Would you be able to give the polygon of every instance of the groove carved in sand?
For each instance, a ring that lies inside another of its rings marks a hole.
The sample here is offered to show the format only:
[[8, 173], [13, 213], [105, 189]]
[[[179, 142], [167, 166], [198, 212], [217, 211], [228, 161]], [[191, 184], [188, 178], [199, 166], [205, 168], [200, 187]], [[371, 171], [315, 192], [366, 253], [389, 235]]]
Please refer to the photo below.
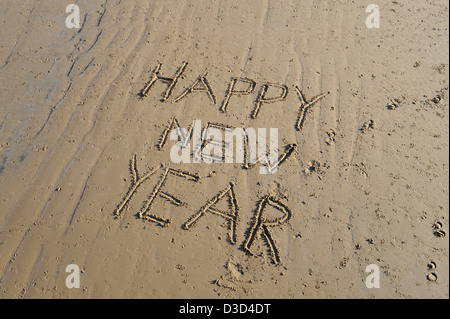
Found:
[[170, 123], [162, 133], [160, 136], [158, 144], [156, 145], [158, 150], [162, 150], [167, 143], [168, 138], [171, 131], [175, 129], [179, 129], [179, 135], [181, 135], [181, 138], [183, 142], [184, 147], [185, 146], [189, 143], [193, 128], [192, 123], [188, 128], [188, 133], [189, 134], [185, 135], [177, 119], [173, 117]]
[[[229, 230], [228, 237], [229, 240], [234, 246], [237, 242], [237, 235], [236, 230], [237, 224], [240, 220], [239, 215], [239, 207], [234, 190], [234, 184], [230, 183], [227, 188], [223, 190], [217, 195], [207, 202], [196, 214], [192, 215], [189, 219], [183, 226], [184, 230], [188, 230], [194, 226], [198, 221], [202, 217], [207, 213], [211, 213], [221, 217], [228, 221], [228, 226]], [[214, 207], [219, 201], [223, 199], [227, 195], [228, 197], [230, 212], [225, 212]]]
[[121, 217], [121, 216], [128, 205], [130, 201], [135, 194], [139, 188], [157, 169], [157, 167], [152, 168], [151, 170], [146, 173], [142, 175], [139, 174], [137, 162], [136, 154], [134, 154], [130, 162], [130, 170], [132, 174], [132, 181], [130, 186], [125, 196], [122, 200], [117, 206], [114, 212], [114, 214], [117, 218]]
[[[231, 79], [231, 81], [224, 100], [220, 109], [221, 112], [227, 112], [230, 98], [234, 95], [238, 96], [245, 95], [249, 95], [253, 93], [255, 89], [257, 83], [253, 80], [248, 78], [242, 78], [236, 77]], [[236, 90], [234, 89], [238, 81], [246, 83], [250, 84], [246, 90]]]
[[187, 204], [177, 197], [162, 190], [170, 174], [187, 179], [196, 182], [201, 178], [196, 174], [180, 170], [169, 168], [165, 168], [163, 173], [160, 179], [154, 188], [153, 191], [146, 202], [138, 213], [138, 217], [155, 223], [163, 227], [167, 226], [171, 223], [171, 219], [166, 219], [155, 214], [150, 213], [152, 207], [155, 201], [158, 196], [165, 199], [171, 203], [176, 206], [186, 206]]
[[295, 88], [297, 92], [300, 102], [300, 107], [298, 116], [297, 121], [295, 125], [295, 130], [300, 131], [304, 127], [304, 123], [306, 119], [307, 114], [315, 104], [331, 93], [329, 92], [321, 94], [320, 94], [314, 97], [309, 101], [307, 101], [304, 95], [297, 85]]
[[[281, 263], [280, 253], [277, 247], [274, 239], [270, 232], [269, 227], [279, 226], [286, 223], [291, 219], [292, 213], [290, 209], [276, 198], [272, 196], [267, 195], [259, 202], [251, 229], [243, 246], [244, 250], [253, 255], [251, 248], [255, 241], [258, 234], [260, 232], [265, 239], [269, 247], [273, 261], [277, 265]], [[284, 214], [280, 217], [268, 220], [264, 216], [264, 212], [267, 206], [269, 205], [282, 212]]]
[[173, 90], [186, 69], [188, 62], [183, 62], [182, 66], [178, 70], [173, 78], [164, 77], [160, 75], [160, 70], [162, 66], [162, 62], [157, 65], [152, 73], [150, 80], [141, 92], [142, 98], [146, 98], [153, 87], [154, 87], [158, 80], [168, 85], [168, 87], [163, 94], [162, 102], [166, 101], [170, 96], [172, 94]]
[[213, 103], [214, 104], [216, 104], [216, 98], [208, 81], [206, 77], [207, 73], [203, 75], [198, 77], [197, 80], [172, 102], [173, 103], [175, 103], [183, 99], [193, 92], [206, 92], [208, 96]]
[[[288, 94], [288, 88], [286, 85], [282, 85], [273, 83], [267, 83], [262, 86], [262, 87], [256, 101], [256, 105], [251, 116], [255, 120], [258, 116], [262, 105], [268, 103], [272, 103], [281, 101], [285, 101]], [[267, 97], [267, 94], [269, 87], [274, 87], [278, 88], [282, 91], [281, 92], [279, 96], [271, 97]]]

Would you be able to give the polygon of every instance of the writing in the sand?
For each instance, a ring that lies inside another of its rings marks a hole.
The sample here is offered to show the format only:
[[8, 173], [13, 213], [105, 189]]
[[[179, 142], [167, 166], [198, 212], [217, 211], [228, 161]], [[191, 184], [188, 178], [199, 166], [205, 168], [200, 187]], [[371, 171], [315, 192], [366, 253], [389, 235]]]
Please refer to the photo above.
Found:
[[[216, 195], [205, 202], [199, 210], [190, 215], [182, 225], [182, 229], [189, 230], [201, 223], [203, 216], [212, 215], [227, 222], [228, 234], [228, 240], [231, 245], [236, 245], [240, 240], [244, 250], [251, 255], [253, 244], [262, 237], [269, 249], [272, 260], [277, 265], [281, 263], [281, 256], [271, 229], [288, 223], [292, 217], [292, 211], [281, 199], [271, 195], [264, 195], [257, 199], [255, 204], [256, 208], [250, 228], [245, 232], [243, 239], [239, 240], [237, 232], [241, 212], [235, 190], [236, 183], [231, 182], [226, 185], [218, 186]], [[130, 169], [132, 178], [127, 192], [115, 209], [114, 214], [117, 218], [122, 217], [136, 193], [143, 185], [147, 183], [150, 177], [159, 172], [160, 176], [148, 198], [136, 215], [140, 219], [146, 220], [162, 227], [168, 227], [173, 221], [169, 218], [155, 214], [153, 207], [155, 202], [162, 199], [176, 206], [186, 207], [188, 203], [164, 187], [169, 179], [184, 179], [195, 184], [202, 178], [197, 174], [164, 165], [157, 166], [142, 174], [139, 172], [136, 154], [130, 159]], [[175, 74], [169, 77], [161, 74], [162, 63], [158, 63], [151, 73], [150, 79], [140, 93], [142, 99], [148, 97], [152, 90], [158, 83], [167, 86], [162, 94], [162, 102], [170, 101], [175, 104], [195, 93], [205, 94], [214, 106], [218, 101], [206, 73], [199, 75], [193, 83], [175, 96], [174, 91], [186, 71], [188, 62], [184, 62], [177, 70]], [[251, 119], [256, 119], [265, 107], [263, 105], [284, 101], [289, 93], [288, 85], [269, 82], [263, 83], [257, 91], [257, 82], [253, 79], [241, 77], [232, 77], [222, 101], [219, 110], [224, 113], [229, 110], [232, 98], [257, 93]], [[168, 138], [173, 130], [179, 131], [180, 147], [187, 149], [188, 142], [197, 137], [199, 147], [194, 148], [193, 156], [198, 152], [205, 156], [205, 150], [212, 141], [204, 137], [210, 128], [227, 131], [233, 128], [225, 123], [217, 123], [207, 122], [202, 134], [200, 125], [195, 126], [196, 121], [187, 129], [181, 128], [178, 121], [174, 116], [160, 136], [157, 148], [160, 152], [167, 143]], [[297, 143], [287, 144], [284, 153], [270, 163], [266, 161], [252, 161], [248, 138], [241, 143], [242, 150], [242, 169], [250, 169], [259, 164], [265, 166], [270, 173], [296, 153]], [[307, 114], [315, 104], [327, 96], [329, 92], [320, 94], [308, 100], [296, 85], [295, 88], [299, 101], [299, 109], [294, 127], [298, 131], [303, 129]], [[279, 212], [276, 218], [270, 218], [266, 216], [266, 209], [270, 206]], [[170, 166], [178, 165], [174, 161]], [[265, 157], [264, 152], [260, 158]]]
[[[113, 214], [118, 218], [122, 217], [127, 207], [134, 196], [141, 186], [153, 175], [159, 171], [161, 175], [148, 198], [138, 213], [138, 218], [146, 220], [156, 224], [162, 227], [168, 227], [172, 222], [172, 219], [156, 215], [152, 210], [153, 205], [157, 199], [162, 199], [167, 201], [176, 206], [187, 206], [187, 203], [182, 199], [171, 193], [164, 187], [169, 178], [182, 178], [194, 183], [199, 181], [201, 177], [197, 174], [168, 167], [155, 167], [144, 173], [139, 173], [136, 155], [134, 155], [130, 162], [130, 167], [132, 178], [128, 191], [116, 208]], [[281, 259], [280, 254], [273, 237], [270, 228], [280, 226], [286, 223], [291, 219], [292, 215], [291, 209], [276, 197], [268, 195], [258, 199], [256, 210], [251, 227], [243, 242], [243, 249], [252, 255], [251, 248], [257, 238], [258, 233], [263, 235], [270, 250], [272, 259], [275, 264], [281, 264]], [[235, 191], [235, 183], [230, 183], [218, 191], [218, 193], [204, 204], [200, 209], [188, 218], [182, 226], [183, 230], [189, 230], [195, 227], [205, 215], [211, 214], [228, 222], [228, 241], [235, 246], [238, 242], [237, 226], [240, 221], [240, 208]], [[281, 213], [279, 217], [270, 219], [265, 216], [265, 211], [269, 205]], [[226, 201], [228, 207], [227, 211], [218, 208], [218, 204], [222, 201]]]
[[[165, 102], [171, 99], [177, 85], [187, 69], [188, 62], [184, 62], [178, 69], [174, 76], [168, 77], [161, 74], [162, 63], [158, 64], [151, 73], [150, 79], [141, 92], [141, 97], [146, 98], [157, 83], [162, 83], [167, 85], [166, 89], [162, 94], [161, 102]], [[267, 82], [260, 86], [251, 116], [252, 119], [257, 119], [264, 105], [278, 102], [285, 101], [289, 93], [288, 85], [284, 84]], [[232, 77], [227, 90], [220, 107], [220, 111], [224, 113], [228, 111], [232, 97], [237, 96], [250, 95], [256, 92], [257, 83], [254, 79], [239, 77]], [[194, 82], [177, 96], [172, 99], [172, 103], [176, 103], [186, 98], [191, 94], [200, 92], [207, 95], [210, 101], [215, 105], [217, 101], [216, 96], [210, 83], [207, 78], [207, 72], [198, 76]], [[331, 92], [322, 93], [308, 100], [305, 97], [303, 93], [298, 86], [295, 86], [300, 105], [295, 124], [295, 128], [298, 132], [302, 129], [307, 114], [315, 104], [327, 96]]]

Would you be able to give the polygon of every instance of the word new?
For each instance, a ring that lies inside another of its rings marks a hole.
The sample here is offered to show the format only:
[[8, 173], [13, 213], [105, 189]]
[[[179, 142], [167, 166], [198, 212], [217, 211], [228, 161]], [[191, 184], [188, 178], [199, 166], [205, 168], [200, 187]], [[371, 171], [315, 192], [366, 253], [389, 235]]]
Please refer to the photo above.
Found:
[[223, 140], [223, 129], [209, 125], [202, 133], [201, 120], [194, 120], [189, 129], [179, 127], [172, 130], [170, 134], [170, 140], [180, 140], [172, 146], [170, 153], [170, 158], [173, 163], [190, 163], [191, 156], [190, 145], [191, 138], [193, 142], [193, 163], [201, 163], [202, 159], [206, 163], [234, 163], [233, 148], [234, 140], [236, 137], [236, 163], [243, 164], [246, 157], [248, 165], [257, 163], [256, 153], [260, 163], [267, 166], [260, 167], [260, 174], [270, 174], [276, 172], [278, 164], [278, 128], [270, 128], [270, 151], [268, 156], [266, 149], [266, 128], [258, 128], [257, 132], [252, 128], [245, 128], [247, 129], [226, 127], [224, 131], [225, 138]]
[[[219, 163], [223, 162], [232, 163], [233, 159], [233, 138], [236, 137], [236, 163], [243, 163], [242, 169], [251, 169], [259, 163], [263, 165], [260, 168], [260, 174], [270, 174], [276, 171], [278, 167], [294, 154], [298, 148], [295, 143], [286, 145], [284, 153], [277, 157], [278, 153], [278, 129], [271, 129], [270, 138], [271, 149], [268, 156], [265, 149], [266, 145], [265, 129], [258, 129], [258, 144], [255, 130], [251, 128], [243, 129], [239, 128], [237, 129], [227, 124], [207, 122], [201, 133], [201, 122], [196, 120], [186, 129], [181, 128], [180, 124], [176, 118], [173, 117], [160, 136], [159, 141], [156, 145], [157, 149], [161, 151], [165, 146], [170, 137], [173, 140], [178, 138], [179, 142], [171, 148], [171, 160], [175, 163], [189, 163], [190, 141], [194, 140], [194, 148], [192, 155], [195, 163], [200, 163], [202, 159], [208, 163], [214, 162]], [[221, 139], [223, 134], [225, 134], [225, 140]], [[194, 135], [194, 126], [195, 128], [195, 138]], [[215, 154], [211, 154], [213, 150]]]

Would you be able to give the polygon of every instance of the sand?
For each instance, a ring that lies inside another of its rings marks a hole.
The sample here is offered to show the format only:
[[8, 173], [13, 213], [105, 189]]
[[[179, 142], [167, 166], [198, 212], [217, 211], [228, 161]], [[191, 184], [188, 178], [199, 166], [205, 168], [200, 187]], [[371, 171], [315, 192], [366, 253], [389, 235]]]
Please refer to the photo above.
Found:
[[[1, 298], [449, 298], [449, 205], [448, 2], [444, 0], [416, 1], [376, 1], [380, 8], [380, 28], [366, 28], [366, 1], [267, 0], [225, 1], [125, 0], [79, 1], [81, 29], [65, 27], [67, 3], [59, 1], [4, 0], [0, 2], [0, 294]], [[174, 122], [187, 129], [194, 119], [206, 126], [278, 129], [280, 157], [292, 148], [274, 174], [259, 174], [260, 163], [252, 167], [237, 163], [172, 163], [169, 152], [175, 142], [164, 138]], [[68, 288], [66, 266], [75, 263], [80, 268], [80, 288]], [[368, 264], [378, 265], [380, 288], [368, 288], [365, 283]], [[159, 77], [172, 78], [179, 72], [178, 81], [169, 91], [161, 79], [147, 91], [152, 74], [159, 65]], [[230, 90], [242, 92], [228, 97]]]

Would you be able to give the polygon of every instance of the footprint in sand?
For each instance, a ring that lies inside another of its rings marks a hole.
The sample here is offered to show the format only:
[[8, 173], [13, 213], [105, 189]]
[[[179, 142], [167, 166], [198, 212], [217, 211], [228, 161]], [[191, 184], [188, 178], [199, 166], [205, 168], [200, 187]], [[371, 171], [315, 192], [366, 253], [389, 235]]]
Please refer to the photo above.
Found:
[[437, 266], [435, 262], [431, 261], [430, 261], [427, 266], [429, 270], [432, 270], [436, 269]]
[[[427, 275], [427, 280], [431, 281], [432, 282], [436, 282], [437, 280], [437, 274], [434, 272], [432, 272]], [[430, 261], [427, 265], [428, 270], [430, 270], [431, 271], [436, 269], [437, 267], [436, 263], [434, 261]]]
[[441, 222], [435, 222], [433, 225], [433, 229], [435, 230], [433, 234], [437, 237], [441, 237], [442, 238], [446, 236], [446, 232], [442, 229], [442, 225], [443, 226]]
[[427, 275], [427, 279], [432, 282], [436, 282], [437, 281], [437, 277], [436, 273], [431, 273]]
[[366, 133], [366, 132], [374, 129], [375, 127], [375, 122], [373, 120], [369, 120], [367, 121], [366, 121], [360, 129], [360, 130], [362, 133]]

